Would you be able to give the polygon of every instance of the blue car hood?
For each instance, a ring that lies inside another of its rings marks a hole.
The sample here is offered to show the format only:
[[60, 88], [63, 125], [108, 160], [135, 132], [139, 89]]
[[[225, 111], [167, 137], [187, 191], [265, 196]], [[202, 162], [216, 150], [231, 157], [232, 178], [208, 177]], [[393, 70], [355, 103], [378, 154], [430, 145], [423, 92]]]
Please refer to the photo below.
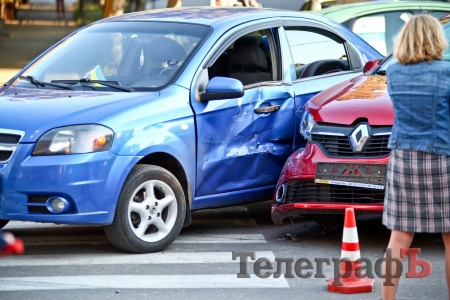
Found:
[[44, 133], [52, 128], [78, 124], [91, 124], [116, 112], [132, 106], [158, 97], [160, 92], [147, 92], [143, 93], [137, 92], [109, 92], [87, 91], [78, 91], [43, 89], [12, 87], [0, 87], [0, 128], [18, 130], [26, 132], [20, 143], [30, 143], [34, 142]]

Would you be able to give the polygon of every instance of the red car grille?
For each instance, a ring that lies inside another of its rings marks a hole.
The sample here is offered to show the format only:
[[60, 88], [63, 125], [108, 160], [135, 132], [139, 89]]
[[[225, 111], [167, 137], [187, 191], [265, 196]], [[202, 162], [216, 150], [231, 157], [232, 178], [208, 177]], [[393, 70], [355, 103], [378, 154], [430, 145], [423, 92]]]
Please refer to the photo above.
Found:
[[370, 136], [362, 152], [353, 152], [348, 136], [323, 135], [319, 134], [312, 134], [312, 140], [317, 143], [326, 154], [330, 156], [345, 157], [383, 157], [389, 155], [390, 151], [387, 147], [389, 139], [389, 135]]
[[287, 203], [306, 202], [327, 202], [350, 203], [359, 203], [363, 204], [372, 203], [384, 203], [384, 190], [379, 190], [355, 187], [323, 184], [317, 184], [313, 182], [303, 181], [298, 181], [294, 182], [289, 182], [286, 201]]

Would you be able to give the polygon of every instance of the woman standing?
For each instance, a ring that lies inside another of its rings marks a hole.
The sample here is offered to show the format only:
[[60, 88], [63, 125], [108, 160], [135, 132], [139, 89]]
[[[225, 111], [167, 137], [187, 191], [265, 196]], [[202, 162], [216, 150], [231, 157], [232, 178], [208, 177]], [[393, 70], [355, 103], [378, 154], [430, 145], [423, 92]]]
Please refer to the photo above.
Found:
[[[410, 247], [415, 232], [442, 233], [445, 249], [445, 261], [447, 285], [450, 291], [450, 112], [450, 63], [442, 61], [447, 42], [441, 25], [436, 19], [428, 15], [419, 15], [411, 18], [398, 34], [393, 54], [398, 61], [387, 68], [387, 77], [388, 91], [393, 103], [395, 118], [388, 147], [392, 149], [388, 167], [383, 217], [383, 224], [392, 231], [388, 246], [391, 250], [393, 257], [400, 258], [400, 249]], [[394, 299], [398, 284], [398, 278], [395, 278], [393, 286], [382, 286], [382, 295], [384, 300]], [[393, 274], [396, 274], [396, 264], [392, 263]]]

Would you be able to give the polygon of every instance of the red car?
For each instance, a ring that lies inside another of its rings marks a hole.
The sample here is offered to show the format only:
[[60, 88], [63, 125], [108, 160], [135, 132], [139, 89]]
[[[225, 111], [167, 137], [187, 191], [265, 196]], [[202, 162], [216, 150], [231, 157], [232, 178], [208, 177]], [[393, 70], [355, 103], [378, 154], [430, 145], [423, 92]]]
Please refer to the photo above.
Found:
[[[363, 69], [370, 71], [365, 74], [338, 84], [321, 92], [307, 102], [300, 126], [300, 132], [307, 141], [306, 146], [291, 154], [284, 166], [277, 184], [271, 209], [272, 221], [280, 226], [285, 218], [312, 214], [317, 223], [327, 230], [335, 230], [342, 226], [345, 208], [354, 208], [356, 214], [371, 213], [382, 213], [383, 207], [385, 178], [390, 151], [387, 147], [394, 119], [393, 106], [387, 91], [386, 78], [386, 68], [397, 60], [392, 56], [388, 56], [380, 65], [373, 68], [377, 61], [369, 61]], [[446, 36], [450, 41], [450, 14], [440, 19]], [[443, 57], [445, 61], [450, 61], [450, 49], [446, 48]]]
[[278, 181], [273, 199], [271, 214], [273, 222], [278, 225], [283, 224], [283, 220], [288, 217], [297, 217], [301, 215], [312, 214], [317, 223], [327, 230], [335, 230], [342, 226], [343, 214], [346, 208], [352, 207], [357, 214], [368, 213], [381, 213], [383, 209], [385, 177], [390, 151], [387, 147], [394, 116], [392, 104], [387, 89], [385, 71], [387, 66], [396, 60], [391, 56], [370, 72], [334, 86], [320, 93], [307, 102], [306, 109], [301, 121], [300, 132], [308, 142], [305, 147], [297, 150], [290, 156], [285, 164]]

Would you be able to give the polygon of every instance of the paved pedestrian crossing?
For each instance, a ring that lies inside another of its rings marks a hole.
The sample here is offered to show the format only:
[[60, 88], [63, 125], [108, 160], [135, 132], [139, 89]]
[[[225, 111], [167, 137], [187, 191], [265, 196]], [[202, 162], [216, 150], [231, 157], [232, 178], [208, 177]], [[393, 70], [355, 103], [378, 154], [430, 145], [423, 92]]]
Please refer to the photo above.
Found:
[[[52, 254], [41, 251], [45, 247], [61, 246], [70, 247], [83, 247], [82, 244], [97, 244], [108, 243], [105, 236], [101, 235], [84, 236], [80, 235], [56, 236], [27, 236], [23, 238], [26, 246], [41, 250], [35, 252], [44, 254], [29, 254], [0, 258], [0, 274], [0, 292], [68, 290], [135, 289], [237, 289], [290, 288], [286, 278], [259, 278], [253, 274], [249, 278], [238, 278], [237, 274], [240, 270], [240, 259], [232, 260], [232, 251], [251, 245], [247, 251], [254, 251], [256, 259], [264, 257], [274, 262], [275, 258], [273, 251], [267, 251], [267, 242], [263, 234], [257, 233], [238, 234], [234, 233], [219, 233], [212, 229], [212, 233], [183, 233], [174, 241], [174, 246], [158, 253], [138, 254], [102, 252], [90, 253], [57, 253]], [[253, 273], [252, 260], [248, 265], [248, 272]], [[132, 266], [139, 271], [131, 273]], [[254, 220], [246, 223], [251, 225]]]
[[[232, 261], [232, 252], [162, 252], [146, 254], [74, 254], [44, 255], [35, 255], [13, 256], [0, 259], [0, 267], [47, 266], [95, 265], [108, 265], [137, 264], [141, 265], [150, 264], [194, 264], [235, 263], [239, 263], [239, 260]], [[274, 262], [274, 254], [270, 251], [255, 251], [255, 255], [256, 259], [265, 257]]]
[[239, 278], [234, 274], [217, 274], [213, 275], [108, 275], [88, 276], [84, 275], [80, 276], [50, 276], [28, 277], [9, 277], [0, 279], [0, 291], [46, 290], [87, 289], [115, 288], [126, 289], [139, 289], [153, 287], [159, 289], [191, 289], [214, 288], [281, 288], [288, 288], [289, 286], [285, 279], [278, 279], [270, 278], [263, 280], [253, 275], [251, 278]]
[[[227, 244], [243, 244], [266, 243], [263, 234], [212, 234], [214, 235], [206, 234], [197, 234], [195, 235], [181, 235], [172, 243], [177, 244]], [[46, 246], [65, 245], [88, 244], [111, 244], [105, 235], [96, 235], [74, 236], [69, 235], [67, 236], [41, 236], [23, 237], [22, 239], [26, 246]]]

